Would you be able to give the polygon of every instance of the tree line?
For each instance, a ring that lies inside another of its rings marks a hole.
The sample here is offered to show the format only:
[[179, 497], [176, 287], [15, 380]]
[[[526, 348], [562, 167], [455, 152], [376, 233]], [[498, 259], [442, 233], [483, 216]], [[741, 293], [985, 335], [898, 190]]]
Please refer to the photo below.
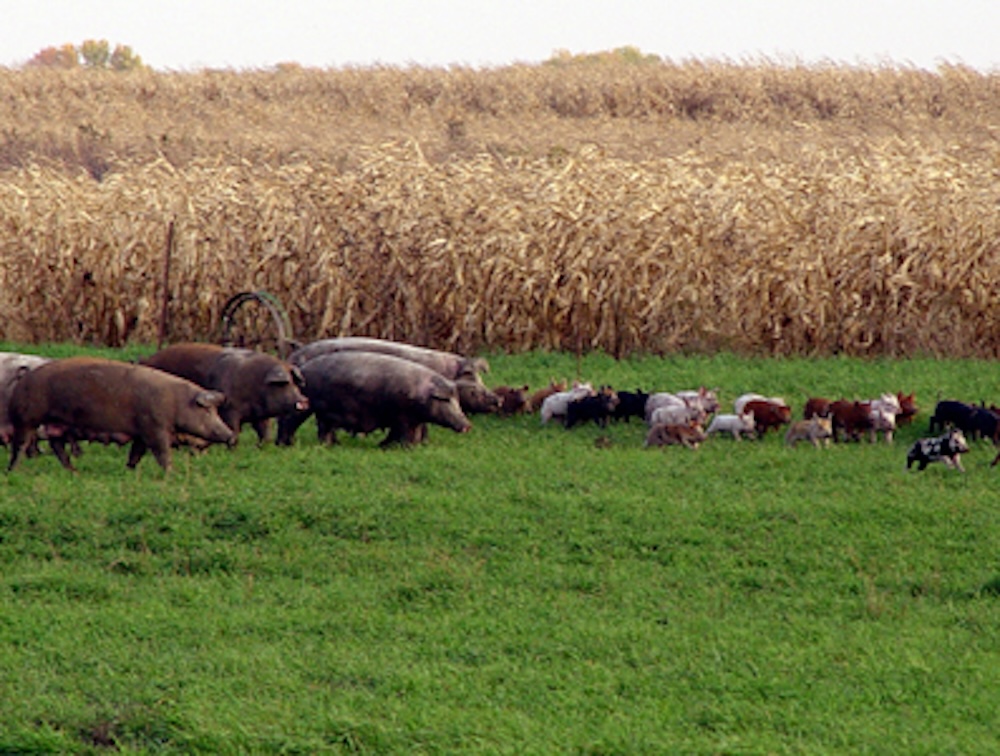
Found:
[[107, 40], [85, 40], [81, 45], [74, 45], [69, 43], [58, 46], [52, 46], [42, 49], [29, 60], [27, 65], [41, 67], [69, 69], [78, 68], [124, 71], [138, 70], [145, 67], [140, 56], [134, 52], [130, 46], [117, 43], [113, 48]]

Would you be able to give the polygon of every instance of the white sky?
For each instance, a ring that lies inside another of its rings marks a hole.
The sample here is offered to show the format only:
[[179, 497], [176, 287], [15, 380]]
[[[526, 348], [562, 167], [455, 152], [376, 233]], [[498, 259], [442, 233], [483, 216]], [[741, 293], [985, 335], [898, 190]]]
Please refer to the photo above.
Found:
[[816, 63], [822, 61], [866, 65], [895, 64], [933, 69], [942, 63], [960, 63], [988, 72], [1000, 68], [1000, 0], [0, 0], [0, 66], [20, 65], [43, 48], [95, 38], [126, 45], [156, 69], [265, 68], [286, 61], [321, 67], [384, 64], [497, 66], [513, 62], [539, 62], [560, 48], [576, 53], [604, 51], [628, 45], [678, 62], [689, 58]]

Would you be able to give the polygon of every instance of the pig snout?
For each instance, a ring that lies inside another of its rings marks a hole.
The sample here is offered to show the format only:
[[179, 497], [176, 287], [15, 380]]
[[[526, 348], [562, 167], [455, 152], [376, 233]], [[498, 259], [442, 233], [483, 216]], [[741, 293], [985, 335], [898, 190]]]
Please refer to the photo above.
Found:
[[460, 407], [457, 397], [452, 396], [448, 400], [438, 397], [432, 398], [429, 410], [429, 417], [435, 423], [461, 433], [469, 431], [472, 427], [471, 423]]
[[268, 393], [267, 404], [268, 410], [266, 414], [273, 416], [285, 414], [290, 411], [296, 411], [303, 412], [308, 410], [310, 406], [308, 398], [299, 391], [299, 389], [289, 382], [273, 389]]
[[237, 438], [236, 433], [231, 429], [217, 416], [206, 418], [204, 422], [198, 423], [197, 427], [190, 429], [192, 434], [215, 443], [230, 444]]
[[215, 442], [228, 444], [235, 439], [236, 435], [230, 428], [223, 423], [220, 418], [218, 425], [213, 427], [206, 438]]

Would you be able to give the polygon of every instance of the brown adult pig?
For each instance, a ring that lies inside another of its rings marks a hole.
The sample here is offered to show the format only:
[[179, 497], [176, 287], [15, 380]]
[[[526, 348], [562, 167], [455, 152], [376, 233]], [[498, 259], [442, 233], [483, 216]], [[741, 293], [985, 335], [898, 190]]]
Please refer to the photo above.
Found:
[[232, 444], [236, 443], [242, 425], [249, 422], [256, 432], [261, 443], [266, 440], [270, 418], [294, 411], [305, 411], [309, 403], [301, 391], [303, 380], [301, 370], [270, 355], [248, 349], [225, 347], [204, 343], [182, 343], [167, 347], [151, 356], [141, 360], [141, 364], [185, 378], [205, 388], [223, 392], [225, 399], [218, 413], [234, 433]]
[[389, 431], [381, 446], [395, 443], [410, 444], [425, 441], [427, 424], [431, 423], [466, 433], [472, 426], [460, 407], [455, 383], [426, 366], [390, 355], [366, 352], [345, 351], [327, 354], [308, 361], [302, 367], [310, 410], [279, 419], [278, 444], [290, 444], [297, 429], [311, 413], [315, 413], [321, 441], [336, 443], [336, 430], [342, 429], [352, 433], [368, 433], [385, 427]]
[[0, 352], [0, 445], [9, 445], [13, 432], [13, 427], [8, 408], [14, 387], [28, 372], [51, 360], [40, 356], [8, 352]]
[[357, 351], [387, 354], [424, 365], [453, 381], [466, 379], [481, 383], [480, 373], [489, 371], [488, 363], [483, 358], [470, 358], [458, 354], [416, 346], [407, 343], [381, 339], [360, 337], [341, 337], [320, 340], [299, 347], [288, 357], [291, 363], [300, 367], [311, 359], [326, 354], [345, 351]]
[[16, 384], [10, 404], [10, 412], [14, 427], [8, 471], [15, 467], [21, 454], [36, 436], [39, 426], [44, 426], [51, 446], [62, 466], [75, 472], [65, 448], [68, 439], [85, 438], [106, 439], [132, 443], [127, 465], [134, 469], [147, 450], [151, 451], [162, 468], [169, 471], [171, 464], [170, 448], [182, 435], [219, 443], [228, 443], [234, 435], [218, 415], [218, 408], [224, 398], [220, 393], [206, 390], [188, 381], [147, 367], [97, 358], [77, 357], [51, 361], [29, 372]]

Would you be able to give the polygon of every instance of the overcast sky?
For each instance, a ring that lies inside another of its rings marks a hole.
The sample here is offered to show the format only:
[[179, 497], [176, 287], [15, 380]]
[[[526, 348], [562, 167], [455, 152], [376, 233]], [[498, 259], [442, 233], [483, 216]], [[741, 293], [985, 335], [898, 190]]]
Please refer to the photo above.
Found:
[[156, 69], [265, 68], [285, 61], [320, 67], [383, 64], [496, 66], [514, 62], [539, 62], [561, 49], [576, 53], [595, 52], [629, 45], [677, 62], [692, 58], [815, 63], [825, 61], [855, 65], [893, 64], [933, 69], [942, 63], [959, 63], [985, 71], [1000, 70], [1000, 0], [610, 0], [116, 0], [5, 0], [0, 27], [0, 66], [20, 65], [42, 48], [97, 38], [128, 46]]

